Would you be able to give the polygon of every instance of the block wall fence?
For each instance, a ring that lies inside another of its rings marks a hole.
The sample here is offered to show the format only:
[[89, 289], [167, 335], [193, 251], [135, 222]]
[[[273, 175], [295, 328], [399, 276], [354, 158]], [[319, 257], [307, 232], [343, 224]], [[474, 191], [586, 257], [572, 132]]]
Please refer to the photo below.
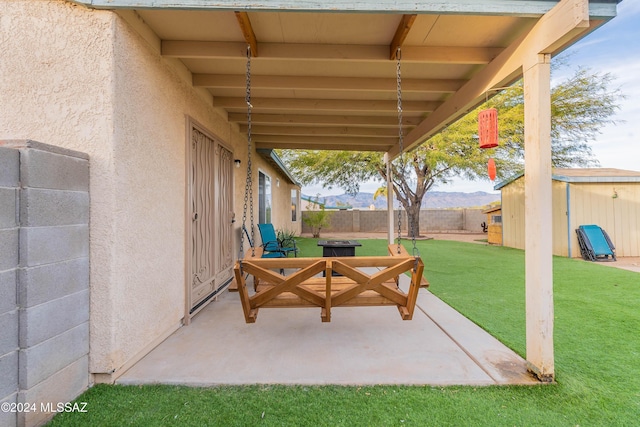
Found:
[[22, 404], [36, 405], [33, 412], [0, 411], [0, 427], [40, 425], [52, 417], [47, 405], [69, 402], [86, 390], [89, 384], [88, 359], [89, 341], [89, 162], [86, 154], [27, 140], [0, 141], [0, 404], [10, 403], [15, 408]]
[[[422, 234], [432, 232], [468, 232], [479, 233], [483, 231], [481, 224], [486, 221], [486, 214], [482, 213], [483, 209], [477, 208], [464, 208], [462, 209], [424, 209], [420, 211], [420, 225]], [[388, 219], [386, 210], [355, 210], [342, 210], [332, 211], [329, 227], [323, 228], [321, 232], [355, 233], [378, 232], [383, 233], [387, 231]], [[302, 233], [311, 233], [311, 229], [305, 224], [305, 218], [310, 212], [304, 211], [302, 217], [303, 221], [302, 228]], [[407, 226], [406, 213], [402, 210], [401, 223], [403, 233], [406, 233]], [[394, 222], [397, 228], [397, 211], [394, 211]]]

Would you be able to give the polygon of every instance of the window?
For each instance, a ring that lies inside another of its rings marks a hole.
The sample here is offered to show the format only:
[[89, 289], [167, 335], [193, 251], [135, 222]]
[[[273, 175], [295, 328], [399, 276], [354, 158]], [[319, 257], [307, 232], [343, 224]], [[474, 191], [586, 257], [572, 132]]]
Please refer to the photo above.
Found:
[[296, 222], [297, 221], [298, 211], [298, 200], [297, 189], [292, 189], [291, 192], [291, 218], [292, 222]]
[[259, 223], [271, 223], [272, 221], [271, 215], [272, 211], [271, 178], [262, 172], [259, 172]]

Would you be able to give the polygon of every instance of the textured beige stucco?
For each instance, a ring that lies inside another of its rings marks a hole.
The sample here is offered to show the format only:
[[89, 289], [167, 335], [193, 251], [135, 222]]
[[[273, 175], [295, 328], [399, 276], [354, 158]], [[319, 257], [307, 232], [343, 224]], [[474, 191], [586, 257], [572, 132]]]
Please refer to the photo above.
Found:
[[[113, 338], [110, 328], [113, 320], [114, 308], [109, 284], [115, 273], [113, 269], [115, 232], [113, 215], [116, 189], [113, 185], [114, 162], [113, 143], [113, 51], [114, 17], [112, 13], [92, 11], [60, 1], [19, 1], [0, 1], [0, 50], [3, 54], [0, 63], [0, 138], [24, 138], [85, 152], [90, 156], [91, 213], [90, 224], [90, 250], [91, 263], [91, 333], [92, 365], [94, 355], [112, 346]], [[100, 363], [100, 370], [109, 369], [111, 364]], [[95, 335], [96, 325], [103, 331]]]
[[[0, 51], [4, 52], [0, 66], [0, 139], [31, 139], [85, 152], [90, 155], [91, 200], [91, 298], [90, 371], [107, 380], [116, 376], [178, 326], [185, 313], [185, 286], [186, 126], [188, 117], [195, 120], [233, 149], [234, 157], [243, 159], [242, 168], [234, 170], [236, 219], [241, 220], [246, 166], [246, 140], [219, 110], [213, 109], [209, 95], [191, 87], [189, 73], [175, 60], [166, 60], [158, 54], [159, 41], [131, 12], [118, 14], [110, 11], [94, 11], [62, 1], [2, 1], [0, 5]], [[290, 195], [287, 181], [280, 176], [281, 187], [274, 192], [274, 204], [289, 206]], [[271, 166], [254, 153], [254, 178], [257, 183], [257, 167], [269, 170], [272, 176], [278, 176]], [[291, 225], [289, 217], [276, 213], [277, 227]], [[254, 199], [257, 208], [257, 184]], [[239, 221], [235, 232], [239, 238]]]

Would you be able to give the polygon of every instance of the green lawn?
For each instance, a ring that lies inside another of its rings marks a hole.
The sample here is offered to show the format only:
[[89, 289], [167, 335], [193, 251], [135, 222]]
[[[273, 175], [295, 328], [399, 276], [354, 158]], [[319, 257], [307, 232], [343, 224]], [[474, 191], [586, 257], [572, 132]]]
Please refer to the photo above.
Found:
[[[357, 425], [370, 426], [405, 425], [426, 426], [639, 426], [640, 412], [640, 274], [577, 260], [554, 258], [555, 338], [557, 384], [536, 386], [448, 387], [406, 387], [400, 386], [354, 387], [325, 386], [309, 387], [265, 386], [197, 388], [167, 386], [96, 386], [77, 399], [87, 403], [88, 413], [60, 414], [51, 422], [53, 426], [177, 425], [184, 426], [276, 426]], [[524, 253], [520, 250], [467, 243], [431, 240], [418, 242], [418, 247], [426, 265], [426, 275], [431, 284], [431, 291], [483, 327], [521, 355], [525, 353], [524, 286]], [[386, 243], [381, 240], [362, 240], [358, 255], [386, 255]], [[318, 256], [321, 252], [314, 239], [299, 239], [302, 256]]]

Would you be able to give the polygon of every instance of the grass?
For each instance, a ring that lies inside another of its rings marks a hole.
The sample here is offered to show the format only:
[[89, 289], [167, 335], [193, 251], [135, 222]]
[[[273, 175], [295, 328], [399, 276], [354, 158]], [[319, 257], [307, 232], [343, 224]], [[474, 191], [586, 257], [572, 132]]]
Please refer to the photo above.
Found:
[[[541, 386], [443, 387], [416, 387], [394, 386], [362, 387], [323, 386], [311, 387], [263, 386], [196, 388], [169, 386], [95, 386], [77, 399], [87, 403], [88, 413], [59, 414], [52, 422], [51, 426], [110, 426], [114, 425], [163, 426], [253, 426], [359, 425], [368, 426], [407, 425], [432, 426], [636, 426], [640, 417], [640, 274], [577, 260], [554, 258], [555, 340], [557, 384]], [[525, 353], [524, 284], [524, 254], [520, 250], [467, 243], [429, 240], [416, 243], [426, 264], [426, 274], [431, 284], [431, 291], [473, 320], [521, 355]], [[360, 240], [364, 245], [357, 250], [358, 255], [384, 255], [387, 246], [382, 240]], [[299, 239], [302, 256], [319, 256], [321, 252], [314, 239]]]

